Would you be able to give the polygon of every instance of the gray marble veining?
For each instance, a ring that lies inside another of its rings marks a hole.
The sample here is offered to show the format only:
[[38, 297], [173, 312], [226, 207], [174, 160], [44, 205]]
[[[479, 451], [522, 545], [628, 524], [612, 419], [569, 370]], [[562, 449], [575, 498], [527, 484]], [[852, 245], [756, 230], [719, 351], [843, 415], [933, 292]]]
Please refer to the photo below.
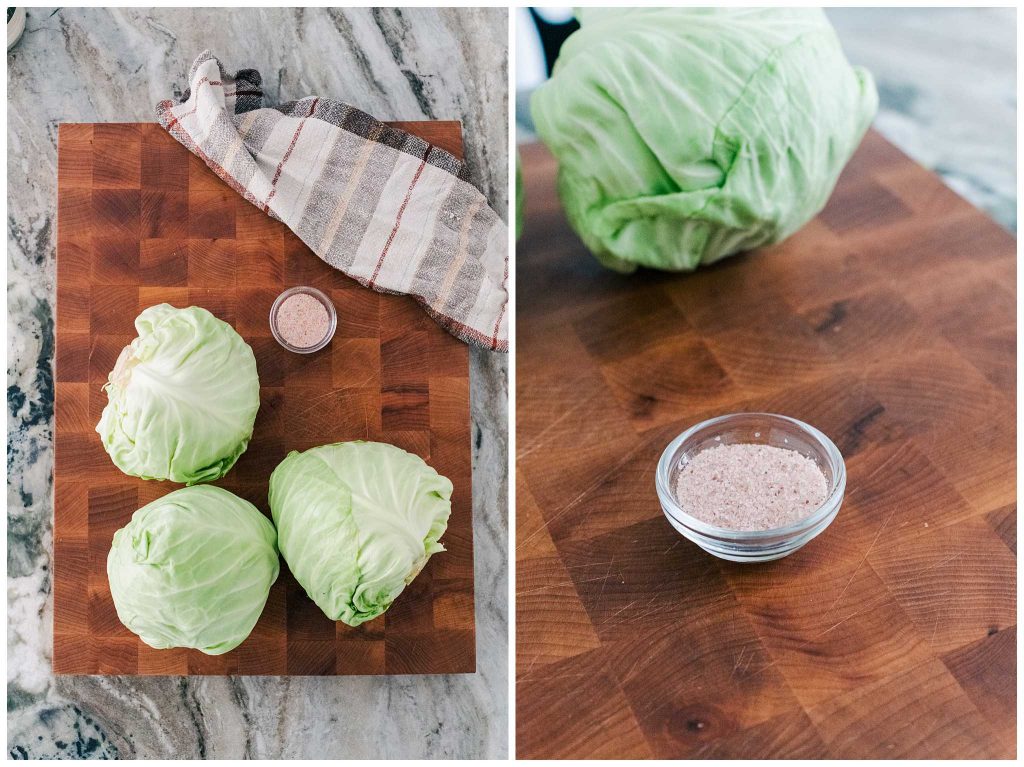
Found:
[[52, 377], [57, 125], [67, 121], [152, 121], [156, 102], [182, 91], [193, 56], [208, 47], [229, 67], [259, 69], [272, 102], [320, 93], [352, 103], [382, 119], [462, 119], [472, 178], [502, 215], [507, 208], [507, 12], [503, 9], [154, 9], [30, 9], [25, 35], [8, 57], [8, 750], [12, 757], [200, 757], [215, 758], [504, 757], [507, 752], [507, 554], [507, 357], [474, 351], [471, 367], [478, 671], [475, 675], [383, 678], [214, 678], [54, 677], [50, 670], [52, 607], [50, 576], [52, 544]]

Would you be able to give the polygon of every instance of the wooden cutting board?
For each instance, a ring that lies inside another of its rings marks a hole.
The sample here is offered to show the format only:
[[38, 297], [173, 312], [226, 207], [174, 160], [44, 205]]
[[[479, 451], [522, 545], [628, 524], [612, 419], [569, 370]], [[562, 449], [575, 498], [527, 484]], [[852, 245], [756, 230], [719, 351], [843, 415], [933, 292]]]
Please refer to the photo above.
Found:
[[[1016, 672], [1015, 239], [876, 134], [871, 132], [847, 168], [826, 210], [789, 241], [688, 275], [612, 273], [598, 266], [566, 224], [555, 193], [555, 162], [539, 145], [521, 149], [527, 199], [525, 230], [517, 248], [517, 745], [519, 757], [937, 758], [1014, 757]], [[670, 439], [705, 417], [737, 411], [771, 411], [802, 419], [828, 432], [844, 454], [849, 472], [845, 504], [831, 528], [801, 551], [774, 564], [742, 565], [715, 560], [678, 535], [663, 518], [653, 484], [657, 459]]]
[[[156, 124], [62, 124], [59, 133], [55, 439], [54, 602], [54, 672], [69, 674], [392, 674], [473, 672], [475, 663], [468, 348], [437, 326], [410, 298], [375, 294], [325, 264], [285, 227], [246, 202]], [[236, 650], [214, 658], [195, 651], [150, 649], [118, 622], [104, 567], [112, 536], [138, 508], [180, 486], [127, 477], [112, 464], [94, 430], [107, 399], [101, 388], [121, 348], [134, 338], [134, 318], [149, 305], [202, 306], [233, 325], [254, 350], [261, 384], [261, 403], [251, 444], [230, 473], [216, 484], [244, 497], [266, 513], [269, 474], [288, 452], [342, 440], [369, 439], [389, 442], [420, 455], [454, 483], [452, 514], [443, 542], [449, 551], [434, 557], [384, 616], [354, 629], [327, 619], [296, 582], [284, 564], [262, 616], [250, 637]], [[313, 285], [329, 293], [338, 311], [338, 330], [326, 350], [306, 357], [286, 352], [272, 337], [267, 320], [273, 300], [286, 286]], [[457, 122], [395, 123], [461, 157], [461, 125]]]

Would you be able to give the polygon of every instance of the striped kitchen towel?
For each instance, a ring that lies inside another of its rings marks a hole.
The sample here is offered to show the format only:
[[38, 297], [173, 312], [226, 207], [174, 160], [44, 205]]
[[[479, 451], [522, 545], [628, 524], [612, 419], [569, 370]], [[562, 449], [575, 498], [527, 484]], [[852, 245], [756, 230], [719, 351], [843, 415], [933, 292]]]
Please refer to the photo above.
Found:
[[259, 73], [249, 68], [229, 77], [220, 62], [208, 51], [200, 55], [191, 68], [188, 89], [178, 104], [165, 100], [156, 107], [160, 124], [247, 200], [285, 224], [323, 260], [374, 291], [412, 295], [438, 323], [463, 341], [500, 352], [508, 350], [508, 252], [507, 227], [469, 180], [466, 166], [461, 160], [419, 138], [386, 125], [354, 107], [330, 99], [310, 97], [272, 107], [265, 106]]

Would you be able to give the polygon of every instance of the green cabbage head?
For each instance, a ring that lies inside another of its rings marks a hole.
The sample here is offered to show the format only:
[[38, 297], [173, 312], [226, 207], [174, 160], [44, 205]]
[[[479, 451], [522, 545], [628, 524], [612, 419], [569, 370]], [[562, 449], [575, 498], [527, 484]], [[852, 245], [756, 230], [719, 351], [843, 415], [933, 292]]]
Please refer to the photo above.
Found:
[[188, 647], [215, 656], [229, 651], [245, 640], [261, 615], [271, 587], [280, 573], [275, 530], [270, 521], [252, 504], [223, 489], [211, 485], [178, 489], [136, 511], [128, 525], [115, 533], [106, 564], [112, 597], [121, 622], [152, 648]]
[[595, 256], [608, 267], [628, 273], [640, 266], [683, 271], [790, 236], [824, 207], [841, 171], [864, 135], [877, 109], [877, 93], [869, 72], [850, 66], [824, 13], [819, 9], [661, 8], [625, 9], [588, 8], [577, 12], [582, 27], [564, 43], [552, 76], [532, 97], [531, 110], [538, 133], [559, 161], [559, 192], [569, 221]]
[[453, 484], [417, 456], [389, 444], [357, 441], [320, 446], [304, 452], [291, 452], [271, 474], [269, 500], [282, 555], [299, 584], [328, 617], [355, 627], [382, 614], [421, 570], [431, 555], [445, 550], [438, 540], [446, 530]]
[[125, 473], [147, 479], [169, 480], [190, 485], [215, 480], [227, 473], [248, 446], [259, 404], [259, 384], [253, 351], [232, 327], [199, 306], [179, 309], [163, 303], [146, 309], [134, 322], [139, 336], [123, 350], [104, 388], [109, 398], [96, 429], [114, 463]]

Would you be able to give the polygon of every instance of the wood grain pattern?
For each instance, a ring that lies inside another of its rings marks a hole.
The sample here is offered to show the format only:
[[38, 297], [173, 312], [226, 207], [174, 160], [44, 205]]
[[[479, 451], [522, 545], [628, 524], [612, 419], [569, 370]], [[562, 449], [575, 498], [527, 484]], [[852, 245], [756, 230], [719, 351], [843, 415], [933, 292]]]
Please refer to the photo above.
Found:
[[[527, 197], [526, 226], [517, 251], [517, 744], [520, 757], [802, 758], [1013, 757], [1016, 737], [1015, 240], [875, 133], [870, 133], [849, 165], [825, 211], [788, 241], [685, 276], [644, 272], [625, 277], [601, 268], [568, 227], [555, 192], [556, 162], [539, 144], [521, 148]], [[654, 488], [655, 465], [666, 444], [683, 429], [707, 417], [735, 411], [778, 411], [813, 423], [833, 437], [848, 462], [847, 501], [831, 528], [800, 552], [772, 564], [742, 565], [715, 560], [678, 535], [663, 519]]]
[[[468, 355], [466, 346], [438, 327], [410, 298], [378, 294], [362, 287], [322, 262], [288, 229], [246, 202], [156, 124], [61, 124], [59, 138], [55, 436], [54, 605], [53, 669], [60, 674], [400, 674], [473, 672], [475, 664]], [[216, 484], [244, 497], [266, 513], [268, 476], [289, 451], [347, 439], [385, 440], [420, 455], [454, 483], [453, 506], [443, 554], [435, 556], [385, 615], [356, 629], [326, 619], [282, 564], [282, 573], [251, 636], [238, 649], [217, 658], [186, 650], [155, 650], [146, 646], [117, 621], [104, 565], [112, 537], [137, 508], [179, 487], [169, 483], [147, 482], [123, 475], [108, 458], [94, 429], [107, 398], [101, 390], [121, 348], [134, 338], [134, 318], [146, 307], [165, 301], [177, 306], [201, 305], [234, 326], [255, 351], [261, 386], [261, 403], [251, 444], [230, 473]], [[339, 313], [336, 337], [323, 352], [306, 356], [286, 352], [273, 340], [267, 320], [272, 302], [284, 288], [299, 284], [315, 285], [330, 295]], [[456, 122], [396, 123], [461, 157], [461, 126]]]

